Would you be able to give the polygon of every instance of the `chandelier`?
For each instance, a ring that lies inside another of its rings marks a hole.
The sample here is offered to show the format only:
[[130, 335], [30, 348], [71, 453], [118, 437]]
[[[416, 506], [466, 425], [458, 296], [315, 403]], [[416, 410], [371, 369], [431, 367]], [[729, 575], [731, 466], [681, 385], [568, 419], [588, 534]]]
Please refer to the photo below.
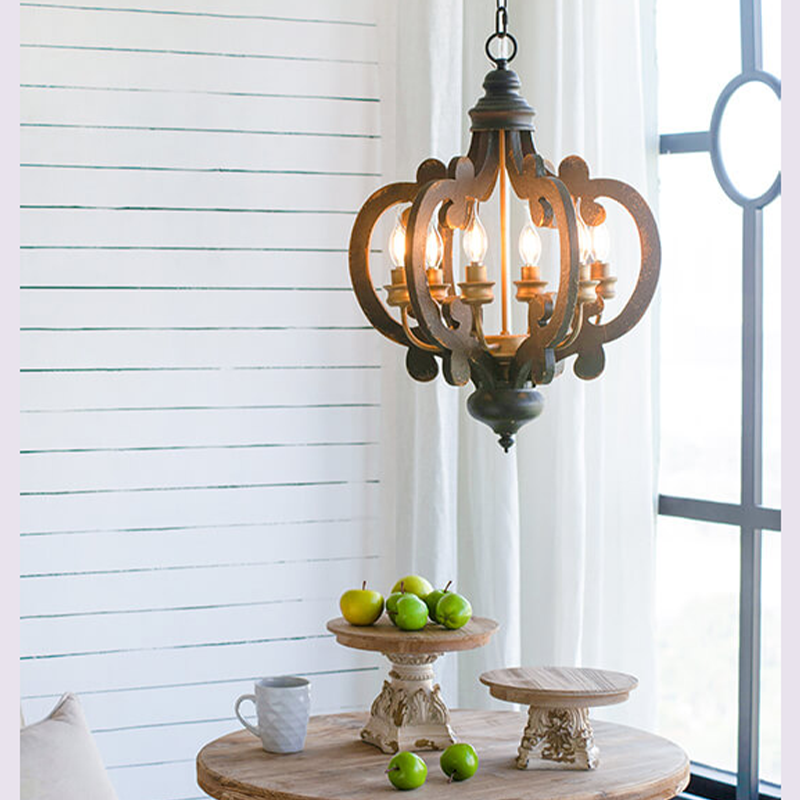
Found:
[[[557, 170], [536, 151], [532, 136], [534, 111], [520, 94], [520, 78], [508, 66], [517, 53], [517, 41], [508, 31], [507, 0], [496, 0], [495, 30], [486, 41], [485, 51], [494, 67], [483, 80], [484, 95], [470, 111], [471, 141], [467, 155], [453, 158], [448, 166], [433, 157], [419, 164], [415, 181], [394, 183], [378, 189], [365, 201], [354, 222], [349, 247], [350, 276], [359, 304], [372, 325], [386, 337], [406, 348], [406, 369], [416, 381], [433, 381], [441, 365], [446, 382], [460, 387], [471, 380], [476, 388], [466, 401], [470, 415], [492, 427], [507, 453], [519, 428], [542, 413], [544, 399], [536, 387], [547, 384], [563, 371], [565, 359], [575, 355], [574, 372], [581, 379], [594, 379], [602, 373], [605, 364], [604, 345], [626, 334], [641, 319], [655, 292], [660, 262], [660, 243], [653, 215], [639, 192], [618, 180], [591, 177], [586, 161], [574, 154], [562, 160]], [[608, 261], [610, 241], [605, 207], [597, 199], [613, 200], [628, 212], [638, 232], [641, 257], [638, 279], [626, 304], [612, 317], [616, 278]], [[479, 216], [480, 207], [497, 191], [499, 203], [501, 331], [492, 334], [484, 330], [483, 306], [494, 301], [495, 285], [485, 263], [489, 240]], [[525, 222], [519, 235], [520, 270], [514, 298], [527, 306], [525, 333], [513, 333], [509, 321], [509, 189], [524, 206]], [[388, 241], [391, 276], [382, 300], [372, 281], [370, 266], [373, 232], [382, 215], [395, 208], [396, 220]], [[548, 291], [539, 263], [543, 247], [539, 228], [557, 231], [559, 267], [556, 291]], [[457, 270], [454, 241], [457, 230], [465, 258], [463, 273]]]

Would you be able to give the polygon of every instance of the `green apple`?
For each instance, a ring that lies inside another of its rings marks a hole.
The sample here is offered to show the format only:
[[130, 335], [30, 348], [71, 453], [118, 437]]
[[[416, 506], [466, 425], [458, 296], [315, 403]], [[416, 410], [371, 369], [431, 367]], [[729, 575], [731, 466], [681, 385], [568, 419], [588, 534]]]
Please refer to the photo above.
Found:
[[435, 614], [436, 606], [438, 602], [444, 594], [448, 593], [449, 588], [452, 583], [451, 579], [447, 584], [443, 590], [434, 590], [427, 595], [424, 599], [429, 610], [429, 618], [436, 623], [437, 620]]
[[400, 598], [404, 596], [404, 592], [394, 592], [387, 597], [385, 605], [387, 613], [392, 623], [396, 625], [397, 607], [397, 603]]
[[400, 751], [390, 761], [386, 772], [391, 783], [397, 788], [403, 790], [416, 789], [424, 784], [427, 776], [427, 766], [424, 760], [414, 753], [407, 751]]
[[398, 628], [409, 631], [419, 630], [425, 627], [427, 621], [428, 611], [427, 604], [416, 595], [411, 593], [403, 593], [400, 598], [396, 601], [396, 611], [394, 621]]
[[422, 599], [433, 590], [433, 586], [423, 577], [416, 575], [409, 575], [398, 580], [392, 588], [392, 592], [403, 591], [413, 593]]
[[442, 770], [448, 777], [448, 782], [466, 780], [474, 775], [478, 768], [478, 757], [474, 748], [469, 743], [456, 743], [446, 748], [440, 758], [440, 766]]
[[354, 589], [346, 591], [341, 597], [339, 602], [341, 611], [345, 619], [353, 625], [364, 626], [373, 624], [383, 613], [384, 605], [384, 598], [379, 592], [366, 589], [366, 581], [363, 581], [361, 589]]
[[448, 592], [441, 597], [436, 606], [436, 617], [437, 621], [449, 629], [457, 629], [463, 627], [470, 619], [472, 615], [472, 608], [470, 602], [460, 594], [452, 592]]

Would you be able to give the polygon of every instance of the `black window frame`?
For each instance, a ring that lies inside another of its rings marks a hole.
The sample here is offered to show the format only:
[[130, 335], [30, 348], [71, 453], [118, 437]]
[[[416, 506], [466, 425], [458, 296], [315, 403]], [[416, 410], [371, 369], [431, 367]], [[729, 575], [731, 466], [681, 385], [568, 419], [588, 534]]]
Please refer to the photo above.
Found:
[[705, 152], [709, 154], [716, 177], [725, 194], [741, 208], [743, 217], [742, 254], [742, 343], [741, 491], [739, 504], [659, 494], [658, 515], [736, 526], [740, 530], [740, 551], [737, 773], [731, 773], [693, 762], [691, 782], [682, 797], [715, 800], [767, 800], [781, 797], [781, 786], [759, 780], [759, 751], [761, 631], [762, 531], [781, 531], [781, 511], [762, 505], [763, 356], [763, 209], [781, 193], [781, 173], [760, 197], [748, 198], [739, 192], [729, 178], [719, 149], [719, 128], [728, 100], [740, 86], [754, 81], [766, 84], [780, 98], [781, 84], [779, 79], [763, 70], [761, 0], [740, 0], [741, 72], [725, 86], [716, 101], [708, 130], [659, 135], [659, 153], [663, 156]]

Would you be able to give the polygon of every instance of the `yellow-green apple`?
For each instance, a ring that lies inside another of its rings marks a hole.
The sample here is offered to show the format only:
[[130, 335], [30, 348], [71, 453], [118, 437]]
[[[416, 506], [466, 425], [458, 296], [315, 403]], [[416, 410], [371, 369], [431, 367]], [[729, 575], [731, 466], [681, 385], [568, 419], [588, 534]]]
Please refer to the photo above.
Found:
[[436, 618], [439, 623], [450, 629], [457, 629], [462, 627], [468, 622], [472, 615], [472, 608], [470, 603], [466, 598], [459, 594], [454, 592], [448, 592], [441, 597], [436, 606]]
[[399, 579], [392, 588], [392, 593], [399, 591], [409, 592], [417, 595], [419, 598], [424, 599], [426, 595], [433, 591], [433, 587], [428, 580], [421, 576], [417, 575], [409, 575]]
[[429, 618], [434, 622], [438, 621], [435, 615], [436, 606], [438, 602], [444, 594], [448, 593], [452, 581], [449, 581], [443, 590], [432, 590], [424, 599], [429, 610]]
[[384, 605], [384, 598], [379, 592], [366, 589], [366, 581], [363, 581], [361, 589], [354, 589], [346, 591], [340, 598], [340, 609], [345, 619], [353, 625], [364, 626], [373, 624], [383, 613]]
[[391, 622], [396, 625], [397, 601], [403, 596], [404, 592], [398, 591], [390, 594], [386, 599], [385, 607], [388, 615]]

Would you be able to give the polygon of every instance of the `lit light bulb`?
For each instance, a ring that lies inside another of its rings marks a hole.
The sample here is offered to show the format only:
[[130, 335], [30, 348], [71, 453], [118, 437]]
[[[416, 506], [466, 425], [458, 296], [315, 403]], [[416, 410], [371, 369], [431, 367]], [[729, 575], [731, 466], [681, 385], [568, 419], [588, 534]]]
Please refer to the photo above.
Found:
[[581, 264], [586, 264], [590, 263], [592, 251], [592, 244], [591, 235], [586, 225], [582, 219], [579, 212], [576, 211], [576, 218], [578, 233], [579, 260]]
[[481, 264], [486, 254], [488, 247], [488, 239], [486, 231], [477, 215], [477, 202], [473, 201], [471, 207], [467, 226], [466, 226], [462, 235], [462, 246], [465, 253], [471, 264]]
[[539, 235], [528, 214], [528, 219], [519, 236], [519, 252], [524, 266], [537, 266], [542, 253], [542, 243]]
[[402, 216], [398, 212], [396, 223], [390, 234], [389, 239], [388, 247], [391, 259], [393, 264], [396, 268], [403, 267], [405, 262], [406, 236], [406, 229], [402, 221]]
[[438, 226], [431, 221], [428, 230], [426, 244], [425, 262], [426, 268], [431, 269], [438, 268], [443, 258], [444, 250], [443, 242], [438, 230]]
[[605, 222], [590, 228], [592, 256], [592, 261], [596, 262], [607, 263], [609, 257], [611, 242], [609, 230]]

